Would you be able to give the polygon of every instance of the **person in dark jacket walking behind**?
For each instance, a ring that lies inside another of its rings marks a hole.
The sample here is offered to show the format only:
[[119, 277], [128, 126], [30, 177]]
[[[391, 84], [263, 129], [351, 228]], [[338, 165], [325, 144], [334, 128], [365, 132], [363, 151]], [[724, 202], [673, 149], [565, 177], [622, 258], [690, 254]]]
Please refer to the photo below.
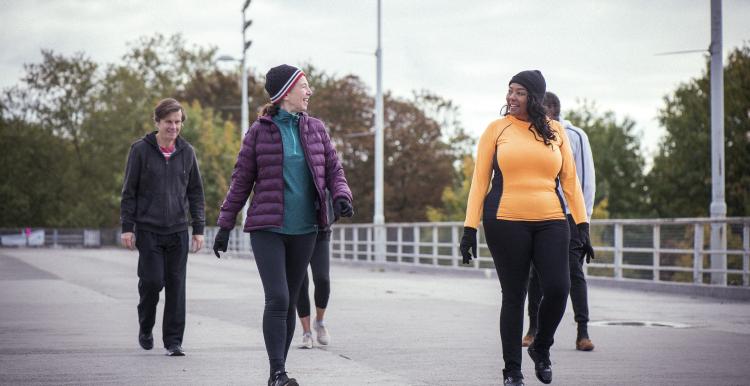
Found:
[[237, 213], [242, 209], [250, 194], [254, 192], [243, 229], [250, 233], [251, 245], [265, 293], [265, 306], [263, 318], [263, 333], [270, 366], [269, 386], [297, 386], [296, 380], [287, 376], [285, 364], [295, 327], [295, 310], [300, 288], [313, 252], [318, 232], [328, 226], [328, 211], [326, 203], [326, 188], [332, 196], [334, 210], [339, 217], [349, 217], [353, 215], [352, 196], [340, 162], [322, 121], [307, 115], [306, 110], [312, 93], [304, 73], [298, 68], [284, 64], [268, 70], [265, 87], [270, 97], [270, 103], [264, 106], [260, 115], [245, 135], [232, 175], [230, 188], [221, 207], [218, 222], [220, 229], [216, 236], [213, 248], [217, 258], [220, 251], [226, 252], [231, 229], [235, 226]]
[[[587, 324], [589, 320], [587, 286], [583, 266], [585, 250], [572, 215], [567, 206], [561, 186], [557, 186], [558, 194], [566, 205], [565, 210], [571, 236], [569, 248], [570, 297], [574, 312], [574, 319], [577, 325], [576, 349], [582, 351], [591, 351], [595, 348], [588, 334]], [[546, 92], [543, 103], [548, 117], [561, 123], [566, 131], [576, 165], [576, 173], [582, 188], [587, 217], [590, 221], [593, 211], [596, 183], [593, 157], [589, 140], [587, 135], [583, 130], [560, 118], [560, 100], [553, 92]], [[533, 342], [537, 327], [539, 307], [543, 296], [537, 272], [532, 267], [530, 277], [528, 293], [528, 313], [530, 322], [528, 331], [522, 340], [522, 346], [527, 347]]]
[[179, 135], [186, 117], [183, 107], [174, 99], [168, 98], [159, 102], [154, 111], [153, 117], [157, 130], [144, 136], [131, 146], [126, 167], [121, 198], [122, 246], [131, 249], [137, 248], [139, 252], [138, 272], [140, 301], [138, 305], [139, 329], [139, 342], [142, 348], [148, 350], [153, 348], [152, 328], [155, 322], [157, 305], [161, 289], [165, 288], [165, 303], [162, 327], [164, 346], [169, 356], [184, 356], [182, 343], [185, 326], [185, 291], [187, 254], [189, 249], [188, 222], [188, 208], [192, 223], [192, 251], [199, 251], [204, 244], [203, 234], [205, 223], [203, 186], [195, 153], [191, 145]]

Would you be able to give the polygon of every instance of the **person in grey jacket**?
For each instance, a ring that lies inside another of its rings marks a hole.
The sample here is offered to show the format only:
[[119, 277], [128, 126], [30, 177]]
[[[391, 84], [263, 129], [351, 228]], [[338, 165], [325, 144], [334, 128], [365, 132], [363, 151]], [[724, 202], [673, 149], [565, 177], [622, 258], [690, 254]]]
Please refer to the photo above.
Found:
[[179, 135], [186, 116], [183, 108], [176, 100], [169, 98], [159, 102], [154, 111], [153, 117], [157, 130], [146, 135], [132, 144], [127, 160], [121, 197], [122, 245], [129, 249], [137, 248], [139, 252], [138, 271], [139, 282], [138, 287], [140, 298], [138, 306], [139, 328], [139, 342], [142, 348], [148, 350], [153, 348], [152, 329], [155, 323], [156, 309], [161, 289], [165, 288], [165, 303], [162, 327], [162, 340], [169, 356], [184, 356], [182, 343], [185, 326], [185, 289], [187, 256], [189, 248], [188, 223], [188, 211], [191, 218], [192, 232], [192, 251], [200, 250], [204, 244], [203, 234], [205, 223], [203, 186], [195, 153], [191, 145]]
[[[569, 247], [570, 289], [570, 296], [574, 312], [574, 319], [577, 325], [576, 349], [582, 351], [590, 351], [595, 348], [588, 334], [587, 325], [589, 320], [588, 307], [587, 285], [583, 269], [583, 250], [576, 227], [569, 212], [567, 203], [558, 185], [558, 194], [563, 202], [570, 227], [571, 238]], [[575, 159], [577, 176], [582, 187], [587, 215], [590, 221], [593, 210], [596, 183], [593, 158], [590, 144], [587, 135], [583, 130], [560, 118], [560, 100], [554, 93], [546, 92], [543, 103], [548, 116], [553, 119], [558, 121], [565, 127], [570, 143], [571, 149]], [[529, 329], [522, 341], [522, 346], [527, 347], [533, 342], [536, 331], [539, 305], [543, 296], [537, 272], [532, 268], [528, 292], [528, 313], [530, 321]]]

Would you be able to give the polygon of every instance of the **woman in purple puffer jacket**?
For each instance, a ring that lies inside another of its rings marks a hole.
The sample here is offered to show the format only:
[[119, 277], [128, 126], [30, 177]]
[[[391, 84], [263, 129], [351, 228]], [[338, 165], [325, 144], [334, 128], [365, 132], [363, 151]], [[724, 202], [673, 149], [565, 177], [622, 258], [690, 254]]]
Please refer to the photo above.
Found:
[[230, 233], [235, 224], [237, 214], [242, 209], [250, 194], [254, 192], [243, 231], [250, 233], [251, 244], [265, 293], [265, 306], [263, 318], [263, 333], [270, 364], [269, 386], [297, 386], [296, 380], [287, 376], [285, 368], [286, 357], [294, 334], [296, 301], [314, 248], [318, 229], [327, 229], [329, 221], [326, 188], [333, 198], [333, 209], [338, 217], [349, 217], [353, 214], [352, 197], [340, 162], [322, 121], [306, 115], [308, 102], [312, 93], [305, 75], [300, 69], [287, 65], [280, 65], [267, 71], [265, 88], [270, 97], [270, 103], [264, 106], [260, 117], [254, 122], [245, 136], [232, 174], [230, 188], [221, 207], [218, 222], [219, 229], [213, 248], [217, 258], [220, 251], [226, 252]]

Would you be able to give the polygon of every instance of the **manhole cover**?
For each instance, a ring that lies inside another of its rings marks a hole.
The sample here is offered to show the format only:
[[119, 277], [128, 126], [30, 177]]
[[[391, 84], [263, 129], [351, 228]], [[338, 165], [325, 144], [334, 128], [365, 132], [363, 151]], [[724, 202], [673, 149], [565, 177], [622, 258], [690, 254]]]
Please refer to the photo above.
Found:
[[691, 326], [687, 324], [671, 322], [642, 321], [620, 321], [614, 320], [612, 321], [601, 321], [589, 322], [588, 325], [592, 326], [617, 326], [640, 327], [656, 327], [679, 328], [690, 328]]

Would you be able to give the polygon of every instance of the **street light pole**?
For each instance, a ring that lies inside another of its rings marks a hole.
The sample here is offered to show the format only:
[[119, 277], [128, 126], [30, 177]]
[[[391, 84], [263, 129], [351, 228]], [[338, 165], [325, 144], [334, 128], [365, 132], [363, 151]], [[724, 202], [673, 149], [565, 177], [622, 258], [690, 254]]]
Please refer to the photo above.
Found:
[[[724, 119], [723, 53], [722, 30], [722, 5], [721, 0], [711, 0], [711, 44], [709, 49], [711, 56], [710, 66], [711, 124], [712, 191], [712, 201], [710, 207], [710, 215], [712, 219], [721, 219], [726, 217], [727, 209], [725, 198]], [[722, 272], [711, 272], [711, 284], [727, 285], [727, 277], [725, 272], [727, 267], [726, 254], [711, 252], [711, 269], [716, 269]], [[726, 223], [711, 223], [710, 250], [715, 251], [725, 251], [727, 246], [726, 233]]]
[[[241, 122], [240, 127], [241, 133], [240, 137], [242, 141], [249, 128], [248, 84], [247, 56], [246, 52], [253, 42], [246, 39], [246, 30], [252, 24], [252, 20], [247, 20], [245, 12], [250, 4], [251, 0], [245, 0], [242, 10], [242, 39], [241, 78]], [[247, 213], [249, 206], [249, 201], [246, 201], [242, 213], [242, 221], [243, 227], [247, 219]]]
[[374, 183], [375, 189], [374, 216], [373, 220], [375, 233], [374, 237], [375, 249], [375, 260], [379, 262], [385, 262], [385, 242], [383, 188], [384, 184], [384, 116], [384, 109], [382, 85], [382, 55], [381, 38], [382, 34], [381, 9], [381, 0], [377, 1], [377, 38], [376, 61], [377, 72], [376, 83], [375, 116], [375, 179]]

